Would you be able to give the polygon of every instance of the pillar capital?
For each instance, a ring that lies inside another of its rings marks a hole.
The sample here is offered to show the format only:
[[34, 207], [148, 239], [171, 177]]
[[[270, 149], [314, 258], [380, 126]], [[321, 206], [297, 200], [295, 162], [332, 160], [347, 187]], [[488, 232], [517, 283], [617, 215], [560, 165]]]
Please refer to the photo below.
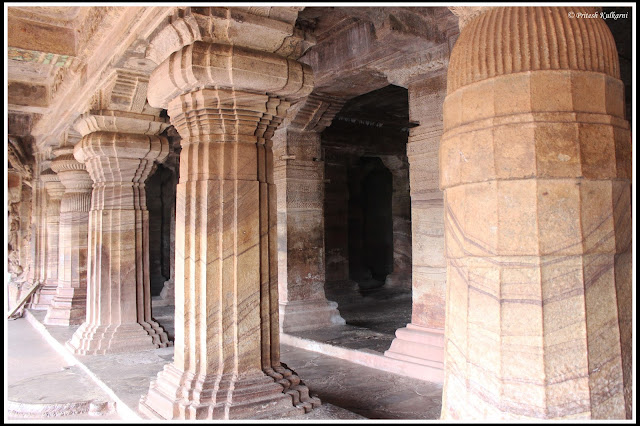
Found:
[[61, 183], [60, 179], [56, 172], [49, 168], [40, 173], [40, 178], [44, 183], [45, 188], [50, 198], [54, 200], [60, 200], [64, 194], [65, 188]]
[[578, 13], [595, 14], [599, 8], [580, 6], [556, 7], [529, 7], [509, 6], [492, 8], [472, 7], [457, 7], [457, 11], [471, 9], [475, 12], [468, 17], [468, 23], [461, 32], [451, 53], [447, 87], [449, 95], [461, 87], [497, 76], [541, 70], [559, 70], [594, 71], [619, 79], [619, 62], [614, 39], [603, 19], [577, 18]]
[[51, 164], [51, 169], [56, 172], [61, 182], [68, 192], [91, 192], [93, 184], [92, 180], [86, 169], [85, 164], [78, 162], [73, 155], [73, 146], [66, 146], [53, 151], [56, 157]]
[[206, 88], [179, 95], [168, 103], [167, 107], [173, 124], [182, 137], [181, 141], [182, 145], [199, 142], [214, 142], [263, 143], [271, 138], [276, 128], [280, 123], [290, 105], [289, 102], [263, 94], [242, 92], [231, 89], [223, 89]]
[[451, 6], [447, 8], [458, 17], [458, 24], [460, 31], [474, 18], [487, 11], [491, 9], [495, 8], [495, 6]]
[[160, 108], [166, 108], [170, 101], [185, 93], [208, 87], [224, 88], [237, 91], [261, 94], [293, 100], [306, 96], [311, 92], [313, 85], [312, 71], [308, 65], [281, 56], [275, 53], [265, 52], [237, 46], [197, 41], [173, 53], [154, 70], [150, 77], [148, 98], [151, 105]]
[[197, 41], [234, 45], [266, 52], [272, 52], [287, 58], [298, 58], [316, 42], [301, 30], [294, 27], [298, 13], [302, 8], [298, 6], [284, 7], [180, 7], [172, 17], [153, 35], [145, 56], [159, 65], [173, 53]]
[[[161, 136], [156, 136], [126, 133], [96, 132], [86, 135], [74, 148], [74, 158], [80, 162], [86, 164], [91, 174], [91, 164], [100, 158], [111, 158], [130, 159], [162, 162], [168, 154], [168, 140]], [[93, 176], [95, 181], [119, 180], [122, 170], [117, 170], [118, 174], [114, 173], [102, 176]], [[144, 182], [149, 173], [142, 175], [137, 174], [133, 178], [135, 182]]]
[[150, 135], [159, 135], [170, 125], [166, 119], [153, 115], [114, 110], [94, 110], [84, 114], [78, 118], [74, 124], [76, 129], [83, 137], [94, 132], [103, 132], [127, 134]]

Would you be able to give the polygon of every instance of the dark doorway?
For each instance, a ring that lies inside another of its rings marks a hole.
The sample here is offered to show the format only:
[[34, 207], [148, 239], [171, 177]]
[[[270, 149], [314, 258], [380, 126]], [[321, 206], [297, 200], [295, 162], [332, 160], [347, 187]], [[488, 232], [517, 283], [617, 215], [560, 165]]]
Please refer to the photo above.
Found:
[[350, 279], [357, 282], [362, 289], [376, 288], [384, 285], [387, 275], [393, 271], [393, 229], [392, 206], [392, 176], [379, 157], [361, 157], [349, 175], [349, 259]]
[[152, 297], [160, 295], [165, 283], [172, 275], [170, 259], [171, 251], [171, 221], [175, 219], [172, 213], [172, 208], [175, 203], [175, 192], [176, 180], [174, 172], [170, 169], [158, 164], [157, 169], [147, 181], [145, 185], [149, 223], [149, 258], [150, 292]]

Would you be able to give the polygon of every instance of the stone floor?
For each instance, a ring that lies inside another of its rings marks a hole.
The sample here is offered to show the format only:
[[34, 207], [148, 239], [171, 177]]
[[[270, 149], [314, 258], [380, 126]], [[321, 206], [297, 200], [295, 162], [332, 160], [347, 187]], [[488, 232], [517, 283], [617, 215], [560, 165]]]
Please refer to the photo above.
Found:
[[327, 299], [338, 303], [338, 310], [346, 322], [346, 326], [291, 333], [295, 336], [349, 349], [364, 350], [371, 350], [382, 354], [389, 348], [395, 336], [395, 331], [411, 322], [411, 290], [395, 288], [379, 287], [364, 284], [360, 286], [354, 281], [328, 282], [325, 287], [325, 292]]
[[430, 420], [439, 419], [441, 407], [442, 385], [402, 376], [359, 365], [320, 353], [308, 351], [287, 345], [281, 345], [281, 360], [296, 372], [324, 404], [332, 404], [358, 414], [368, 419], [415, 419]]
[[108, 395], [80, 368], [72, 357], [66, 357], [57, 352], [47, 340], [24, 317], [16, 320], [8, 321], [5, 328], [5, 420], [58, 420], [68, 419], [89, 421], [96, 420], [118, 420], [122, 418], [115, 412], [114, 400]]
[[[77, 327], [46, 326], [42, 324], [45, 312], [28, 310], [23, 318], [8, 322], [5, 346], [6, 376], [9, 387], [6, 400], [12, 412], [5, 410], [5, 420], [28, 419], [101, 421], [122, 419], [144, 421], [136, 410], [140, 396], [147, 392], [150, 380], [154, 378], [163, 365], [172, 360], [173, 347], [134, 353], [97, 356], [72, 356], [63, 346]], [[442, 384], [410, 378], [361, 365], [324, 354], [281, 344], [282, 361], [299, 374], [312, 392], [320, 397], [324, 405], [305, 416], [293, 417], [287, 420], [321, 420], [362, 421], [368, 419], [410, 419], [423, 420], [440, 418]], [[173, 306], [154, 307], [154, 318], [163, 325], [169, 334], [173, 336]], [[51, 402], [68, 408], [52, 411]], [[58, 394], [63, 395], [66, 399], [56, 400]], [[72, 402], [82, 403], [75, 407]], [[25, 416], [28, 411], [35, 414]]]

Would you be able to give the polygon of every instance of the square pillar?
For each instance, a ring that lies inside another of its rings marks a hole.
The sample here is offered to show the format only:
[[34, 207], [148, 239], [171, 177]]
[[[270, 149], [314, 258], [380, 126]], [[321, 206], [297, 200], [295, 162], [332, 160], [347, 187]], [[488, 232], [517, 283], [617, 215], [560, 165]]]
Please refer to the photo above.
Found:
[[[106, 110], [99, 114], [82, 116], [76, 126], [84, 138], [74, 146], [74, 157], [85, 165], [93, 182], [92, 200], [89, 215], [87, 271], [88, 291], [86, 319], [67, 344], [76, 353], [86, 355], [150, 349], [169, 346], [167, 334], [151, 316], [148, 257], [148, 213], [146, 209], [145, 182], [154, 169], [154, 161], [161, 161], [167, 156], [168, 144], [166, 138], [157, 135], [167, 126], [161, 120], [155, 121], [130, 113], [111, 114]], [[118, 128], [124, 129], [122, 133], [113, 131]]]
[[337, 303], [326, 299], [324, 287], [325, 275], [324, 214], [323, 210], [324, 194], [324, 162], [321, 158], [320, 133], [315, 131], [295, 130], [286, 128], [277, 131], [274, 140], [276, 155], [274, 176], [278, 191], [277, 207], [278, 213], [278, 280], [279, 286], [280, 326], [283, 332], [292, 332], [346, 324], [337, 309]]
[[285, 97], [298, 98], [310, 93], [309, 69], [298, 62], [273, 54], [241, 47], [196, 41], [172, 54], [152, 73], [149, 85], [149, 103], [157, 107], [167, 108], [171, 121], [182, 137], [176, 208], [175, 343], [174, 361], [163, 368], [140, 403], [140, 410], [150, 417], [168, 419], [204, 419], [261, 418], [307, 412], [321, 402], [309, 396], [308, 389], [293, 372], [280, 363], [278, 319], [276, 190], [273, 178], [272, 136], [290, 104]]
[[385, 356], [418, 364], [432, 368], [429, 380], [442, 382], [444, 375], [444, 338], [445, 316], [446, 272], [444, 237], [444, 219], [443, 196], [439, 186], [439, 175], [438, 152], [443, 129], [442, 120], [442, 107], [446, 93], [446, 70], [441, 70], [431, 74], [415, 78], [408, 83], [409, 97], [409, 111], [411, 121], [420, 123], [418, 127], [411, 128], [407, 148], [411, 196], [412, 258], [412, 321], [407, 326], [396, 331], [396, 336]]

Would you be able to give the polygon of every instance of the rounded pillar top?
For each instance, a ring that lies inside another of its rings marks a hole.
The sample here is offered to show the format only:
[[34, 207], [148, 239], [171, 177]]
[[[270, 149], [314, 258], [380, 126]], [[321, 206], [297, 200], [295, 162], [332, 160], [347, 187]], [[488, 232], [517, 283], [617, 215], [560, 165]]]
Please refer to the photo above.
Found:
[[92, 159], [99, 157], [112, 158], [133, 159], [162, 162], [167, 157], [169, 148], [166, 137], [137, 134], [125, 134], [106, 132], [95, 132], [87, 135], [77, 144], [75, 145], [73, 154], [76, 160], [82, 163], [86, 163]]
[[60, 180], [64, 187], [70, 190], [74, 189], [86, 191], [92, 188], [93, 182], [86, 168], [85, 164], [78, 162], [73, 155], [74, 146], [66, 146], [52, 151], [58, 156], [51, 162], [51, 169], [57, 173]]
[[165, 160], [168, 154], [169, 146], [167, 138], [160, 136], [133, 134], [126, 134], [107, 132], [96, 132], [86, 135], [74, 148], [74, 156], [76, 160], [85, 164], [93, 182], [144, 182], [155, 167], [154, 162], [161, 162]]
[[158, 108], [167, 108], [169, 101], [182, 94], [204, 88], [224, 88], [281, 97], [291, 100], [307, 96], [313, 90], [313, 74], [309, 66], [273, 53], [269, 53], [236, 46], [197, 41], [173, 53], [153, 71], [149, 80], [148, 97], [149, 104]]
[[572, 70], [600, 72], [619, 79], [619, 62], [614, 39], [604, 20], [599, 17], [599, 7], [518, 7], [512, 6], [489, 9], [472, 18], [463, 28], [451, 54], [448, 76], [448, 93], [452, 93], [459, 88], [476, 82], [503, 75], [529, 71], [548, 70]]
[[103, 132], [126, 133], [146, 135], [157, 135], [163, 132], [166, 128], [170, 126], [166, 119], [151, 115], [108, 110], [100, 110], [82, 115], [74, 124], [75, 129], [83, 136], [87, 135], [94, 132]]
[[60, 177], [50, 168], [49, 168], [40, 173], [40, 178], [43, 182], [49, 196], [54, 199], [60, 199], [63, 195], [65, 191], [64, 185], [60, 181]]

